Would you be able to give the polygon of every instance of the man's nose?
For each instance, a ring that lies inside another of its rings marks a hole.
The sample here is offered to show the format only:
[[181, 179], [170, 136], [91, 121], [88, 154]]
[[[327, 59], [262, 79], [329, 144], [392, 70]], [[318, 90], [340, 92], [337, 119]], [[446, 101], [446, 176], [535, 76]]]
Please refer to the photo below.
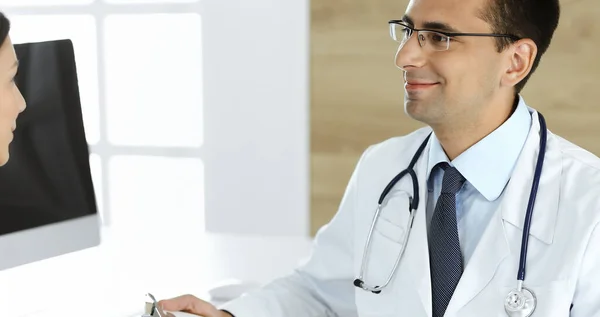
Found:
[[402, 70], [406, 70], [412, 67], [421, 67], [425, 64], [426, 58], [423, 49], [420, 45], [418, 39], [419, 35], [415, 32], [410, 38], [400, 45], [396, 54], [396, 66]]

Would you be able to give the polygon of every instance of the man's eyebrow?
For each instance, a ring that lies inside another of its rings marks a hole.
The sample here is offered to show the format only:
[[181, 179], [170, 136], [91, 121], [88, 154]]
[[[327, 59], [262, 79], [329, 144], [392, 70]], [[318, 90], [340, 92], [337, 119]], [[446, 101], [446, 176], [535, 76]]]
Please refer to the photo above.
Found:
[[401, 20], [412, 26], [414, 26], [413, 20], [407, 15], [406, 14], [404, 15], [403, 16]]
[[[460, 33], [460, 31], [446, 23], [437, 21], [428, 21], [423, 23], [423, 28], [433, 30], [450, 33]], [[414, 27], [415, 25], [413, 19], [409, 16], [405, 14], [402, 18], [402, 21], [404, 21], [408, 24]]]
[[451, 33], [461, 33], [460, 31], [446, 23], [435, 21], [429, 21], [423, 23], [423, 27], [426, 29], [431, 29], [444, 32]]

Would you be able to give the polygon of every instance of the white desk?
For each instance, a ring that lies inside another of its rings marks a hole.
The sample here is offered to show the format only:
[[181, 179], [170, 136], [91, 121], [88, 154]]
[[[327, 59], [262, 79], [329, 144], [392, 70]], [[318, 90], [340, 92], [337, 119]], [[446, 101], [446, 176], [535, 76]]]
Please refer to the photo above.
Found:
[[145, 293], [151, 292], [159, 299], [190, 293], [205, 298], [206, 291], [216, 283], [226, 278], [235, 278], [263, 283], [289, 272], [310, 253], [311, 238], [305, 237], [271, 237], [206, 234], [189, 226], [174, 228], [167, 228], [150, 232], [141, 227], [113, 228], [104, 232], [102, 246], [6, 271], [0, 271], [0, 304], [5, 316], [24, 317], [80, 317], [127, 317], [136, 315], [143, 310]]

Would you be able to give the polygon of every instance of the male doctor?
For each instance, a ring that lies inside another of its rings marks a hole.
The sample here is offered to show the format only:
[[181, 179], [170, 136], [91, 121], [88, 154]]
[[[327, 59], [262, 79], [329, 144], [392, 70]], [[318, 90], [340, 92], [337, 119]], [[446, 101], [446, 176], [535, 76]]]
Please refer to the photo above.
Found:
[[[559, 20], [559, 0], [411, 0], [402, 19], [390, 22], [392, 36], [400, 43], [395, 60], [405, 79], [405, 111], [411, 117], [429, 125], [406, 136], [393, 138], [368, 148], [361, 157], [351, 178], [336, 215], [316, 236], [310, 259], [292, 274], [218, 308], [191, 295], [160, 301], [166, 310], [181, 310], [208, 317], [230, 316], [241, 317], [323, 317], [327, 316], [452, 317], [522, 316], [530, 315], [543, 317], [564, 316], [589, 317], [600, 316], [600, 160], [594, 155], [548, 131], [542, 170], [526, 245], [526, 272], [520, 292], [508, 296], [516, 290], [525, 218], [542, 136], [540, 113], [526, 105], [520, 92], [547, 49]], [[426, 144], [413, 167], [418, 185], [416, 193], [409, 173], [402, 178], [387, 195], [372, 233], [370, 229], [380, 196], [392, 178], [408, 166], [421, 144]], [[419, 195], [420, 199], [411, 228], [408, 207]], [[510, 314], [506, 307], [517, 307], [524, 300], [524, 308]], [[385, 286], [377, 293], [362, 289], [375, 286]], [[520, 297], [526, 288], [535, 299]], [[402, 250], [402, 256], [395, 270], [394, 265]], [[369, 236], [369, 252], [364, 251]]]

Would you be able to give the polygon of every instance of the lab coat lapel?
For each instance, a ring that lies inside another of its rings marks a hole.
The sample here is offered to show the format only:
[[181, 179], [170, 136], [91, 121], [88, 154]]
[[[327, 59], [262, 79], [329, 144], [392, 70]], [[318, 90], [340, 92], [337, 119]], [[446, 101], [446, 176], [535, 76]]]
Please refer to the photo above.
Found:
[[[457, 315], [461, 308], [480, 293], [492, 279], [502, 260], [510, 254], [511, 250], [508, 241], [514, 240], [514, 237], [509, 237], [505, 227], [507, 222], [522, 229], [539, 149], [539, 125], [537, 113], [532, 114], [532, 125], [523, 150], [519, 158], [503, 196], [499, 209], [494, 215], [476, 248], [472, 257], [462, 276], [447, 310], [447, 315], [452, 316]], [[547, 243], [551, 243], [554, 233], [554, 227], [558, 208], [559, 186], [559, 176], [562, 170], [556, 167], [560, 166], [560, 158], [556, 151], [552, 151], [552, 139], [549, 134], [547, 149], [541, 180], [535, 205], [530, 234]], [[518, 247], [511, 252], [517, 253], [521, 250]]]
[[[554, 230], [557, 218], [560, 192], [560, 176], [562, 172], [561, 156], [557, 149], [556, 140], [549, 131], [544, 162], [539, 184], [537, 198], [535, 202], [531, 224], [530, 235], [547, 244], [552, 244], [554, 237]], [[507, 190], [505, 207], [502, 211], [502, 216], [504, 220], [522, 231], [535, 171], [535, 167], [539, 151], [540, 129], [537, 112], [532, 113], [532, 127], [523, 152], [516, 166], [510, 181], [511, 185]]]
[[430, 141], [429, 141], [415, 167], [415, 171], [419, 182], [419, 195], [420, 199], [406, 251], [405, 257], [404, 257], [415, 286], [428, 317], [432, 316], [431, 284], [427, 237], [426, 220], [427, 192], [426, 176], [427, 172], [427, 165], [429, 154]]
[[[470, 260], [464, 271], [462, 276], [446, 311], [448, 316], [459, 316], [458, 311], [481, 292], [492, 279], [499, 265], [510, 253], [509, 245], [507, 241], [501, 216], [501, 212], [496, 211], [493, 217], [487, 227]], [[503, 209], [505, 200], [503, 200], [499, 209]]]

